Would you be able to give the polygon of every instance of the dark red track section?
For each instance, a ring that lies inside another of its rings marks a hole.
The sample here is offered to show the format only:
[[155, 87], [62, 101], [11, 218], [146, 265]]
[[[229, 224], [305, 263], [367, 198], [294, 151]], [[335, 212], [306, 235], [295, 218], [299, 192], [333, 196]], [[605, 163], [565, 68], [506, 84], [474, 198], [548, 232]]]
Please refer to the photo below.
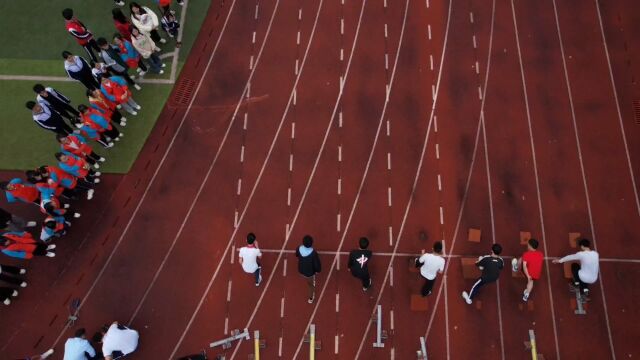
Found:
[[[59, 243], [59, 257], [29, 262], [29, 286], [11, 306], [0, 309], [0, 359], [14, 359], [56, 347], [54, 358], [62, 358], [64, 341], [74, 330], [64, 328], [69, 301], [84, 299], [77, 324], [91, 331], [115, 319], [141, 331], [142, 345], [132, 359], [163, 359], [196, 352], [235, 329], [259, 330], [267, 345], [260, 355], [265, 359], [308, 358], [308, 345], [302, 342], [308, 324], [315, 324], [323, 347], [315, 355], [321, 359], [413, 359], [421, 336], [426, 336], [429, 359], [528, 359], [523, 344], [530, 328], [536, 331], [539, 352], [547, 359], [637, 358], [640, 314], [635, 303], [640, 273], [640, 245], [634, 240], [640, 229], [640, 210], [633, 184], [640, 171], [640, 95], [637, 88], [640, 26], [634, 17], [638, 7], [633, 1], [499, 0], [438, 1], [238, 1], [214, 2], [171, 98], [129, 175], [106, 177], [95, 200], [80, 205], [83, 217]], [[505, 270], [498, 285], [487, 286], [473, 306], [466, 305], [459, 296], [472, 282], [463, 278], [459, 257], [485, 254], [493, 241], [503, 244], [507, 258], [521, 253], [519, 231], [528, 231], [543, 243], [548, 258], [569, 254], [568, 232], [578, 232], [594, 240], [604, 262], [585, 317], [574, 315], [562, 267], [549, 263], [528, 304], [520, 300], [525, 283]], [[410, 255], [426, 251], [437, 240], [444, 238], [450, 266], [422, 308], [410, 306], [423, 281], [407, 266]], [[324, 268], [319, 278], [315, 305], [308, 304], [292, 251], [305, 233], [314, 235]], [[375, 287], [365, 294], [345, 269], [346, 256], [334, 252], [351, 250], [359, 236], [369, 236], [375, 256], [370, 266]], [[257, 289], [237, 263], [237, 251], [249, 231], [255, 232], [263, 249], [264, 281]], [[383, 327], [389, 335], [384, 348], [373, 348], [375, 325], [370, 320], [377, 303], [383, 308]], [[254, 352], [252, 343], [244, 341], [228, 350], [209, 349], [208, 354], [241, 359]], [[469, 227], [483, 230], [480, 244], [467, 241]], [[28, 217], [38, 212], [23, 206], [11, 208]]]

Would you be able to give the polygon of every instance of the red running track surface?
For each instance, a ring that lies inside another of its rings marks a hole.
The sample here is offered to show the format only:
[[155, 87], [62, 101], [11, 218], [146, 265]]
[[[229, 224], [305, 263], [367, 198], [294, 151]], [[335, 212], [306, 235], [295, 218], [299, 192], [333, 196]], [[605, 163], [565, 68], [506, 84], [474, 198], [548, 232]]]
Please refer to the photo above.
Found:
[[[536, 331], [539, 352], [547, 359], [597, 359], [638, 357], [639, 314], [634, 302], [640, 270], [640, 245], [634, 240], [640, 228], [636, 176], [640, 170], [640, 96], [636, 87], [638, 48], [633, 41], [640, 35], [631, 0], [593, 1], [383, 1], [226, 1], [213, 4], [175, 89], [141, 155], [128, 176], [111, 178], [91, 206], [84, 204], [86, 216], [61, 243], [60, 258], [34, 261], [29, 273], [31, 284], [10, 307], [1, 308], [0, 357], [11, 359], [54, 347], [61, 359], [64, 341], [75, 329], [64, 326], [69, 302], [76, 297], [83, 300], [78, 323], [91, 332], [114, 319], [141, 331], [142, 344], [132, 359], [164, 359], [197, 352], [235, 329], [259, 330], [267, 345], [260, 355], [264, 358], [307, 358], [309, 350], [303, 339], [309, 324], [315, 324], [322, 347], [315, 355], [321, 359], [414, 359], [421, 335], [426, 337], [430, 359], [527, 359], [523, 344], [530, 328]], [[502, 243], [507, 260], [522, 253], [519, 231], [532, 232], [550, 259], [575, 251], [569, 245], [568, 232], [579, 232], [592, 240], [603, 258], [599, 283], [594, 286], [586, 317], [574, 315], [562, 268], [549, 260], [528, 304], [520, 300], [525, 281], [504, 271], [498, 284], [487, 286], [473, 305], [467, 306], [459, 296], [472, 282], [463, 278], [460, 257], [486, 254], [493, 242]], [[419, 294], [422, 278], [408, 266], [408, 260], [444, 238], [449, 264], [422, 308], [411, 308], [411, 297]], [[306, 289], [292, 253], [304, 234], [313, 234], [323, 263], [314, 304], [306, 303]], [[346, 254], [362, 235], [370, 238], [375, 255], [370, 265], [374, 286], [367, 294], [346, 270]], [[237, 263], [237, 250], [251, 230], [264, 250], [264, 282], [257, 289]], [[246, 340], [228, 349], [207, 349], [210, 357], [245, 358], [254, 351]], [[373, 348], [376, 325], [369, 320], [378, 303], [383, 307], [383, 328], [389, 333], [384, 348]], [[483, 230], [479, 244], [466, 240], [469, 227]]]

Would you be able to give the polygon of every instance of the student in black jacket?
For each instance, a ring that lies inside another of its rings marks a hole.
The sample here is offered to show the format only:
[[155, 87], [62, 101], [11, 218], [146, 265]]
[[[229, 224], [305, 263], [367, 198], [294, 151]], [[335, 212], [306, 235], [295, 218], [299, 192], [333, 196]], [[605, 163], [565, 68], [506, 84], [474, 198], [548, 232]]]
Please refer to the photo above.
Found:
[[472, 300], [482, 286], [497, 281], [499, 277], [500, 273], [504, 266], [504, 260], [499, 256], [502, 251], [501, 245], [497, 244], [493, 244], [492, 248], [492, 253], [489, 255], [479, 257], [478, 262], [477, 260], [476, 265], [481, 271], [481, 276], [476, 281], [469, 292], [463, 291], [462, 296], [467, 304], [472, 304]]
[[301, 275], [306, 278], [309, 291], [309, 296], [308, 303], [313, 303], [315, 296], [315, 275], [321, 271], [321, 262], [318, 254], [312, 246], [313, 244], [313, 238], [309, 235], [305, 235], [302, 242], [302, 245], [296, 249], [296, 257], [298, 257], [298, 270]]
[[27, 109], [31, 110], [33, 120], [41, 127], [47, 130], [53, 131], [57, 134], [68, 135], [73, 133], [73, 129], [68, 125], [65, 122], [61, 115], [45, 104], [39, 104], [33, 101], [28, 101], [25, 105]]
[[361, 280], [363, 289], [363, 291], [367, 291], [371, 287], [372, 283], [368, 268], [368, 263], [372, 256], [372, 252], [367, 249], [369, 245], [369, 240], [365, 237], [361, 237], [359, 240], [359, 249], [350, 252], [347, 266], [350, 270], [353, 276]]
[[58, 112], [62, 116], [72, 121], [81, 115], [79, 113], [71, 104], [71, 100], [51, 87], [45, 87], [41, 84], [35, 84], [33, 89], [37, 96], [36, 98], [38, 103], [43, 103]]
[[70, 78], [80, 82], [89, 90], [99, 89], [100, 85], [92, 73], [91, 69], [92, 69], [88, 62], [82, 57], [73, 55], [68, 51], [63, 51], [62, 56], [65, 60], [64, 65], [65, 70]]

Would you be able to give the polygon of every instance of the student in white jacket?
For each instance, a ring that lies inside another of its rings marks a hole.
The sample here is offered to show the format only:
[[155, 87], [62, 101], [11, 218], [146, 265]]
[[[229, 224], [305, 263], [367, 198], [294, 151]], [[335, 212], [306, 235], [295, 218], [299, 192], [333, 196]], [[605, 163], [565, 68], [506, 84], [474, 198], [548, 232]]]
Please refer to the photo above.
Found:
[[573, 277], [573, 285], [580, 290], [583, 294], [588, 295], [589, 292], [588, 285], [596, 282], [598, 278], [599, 268], [599, 254], [595, 251], [590, 249], [590, 240], [583, 238], [579, 242], [580, 251], [574, 254], [566, 256], [558, 260], [554, 260], [553, 263], [563, 263], [569, 261], [579, 261], [579, 263], [572, 263], [571, 266]]
[[149, 36], [139, 31], [136, 27], [132, 27], [131, 32], [131, 42], [135, 49], [137, 50], [144, 60], [148, 62], [149, 70], [154, 73], [161, 74], [165, 73], [162, 69], [165, 65], [156, 53], [161, 50]]
[[160, 36], [157, 30], [160, 24], [157, 15], [150, 9], [148, 7], [142, 6], [135, 2], [131, 2], [130, 5], [132, 24], [142, 33], [149, 36], [155, 42], [166, 43], [166, 40]]

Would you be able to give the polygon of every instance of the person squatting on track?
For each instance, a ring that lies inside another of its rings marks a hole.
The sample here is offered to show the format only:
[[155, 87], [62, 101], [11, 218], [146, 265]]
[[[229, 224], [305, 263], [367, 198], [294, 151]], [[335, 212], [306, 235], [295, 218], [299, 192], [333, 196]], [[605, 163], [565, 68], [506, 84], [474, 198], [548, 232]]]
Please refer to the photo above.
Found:
[[590, 241], [584, 237], [578, 243], [580, 250], [576, 253], [553, 261], [553, 263], [562, 263], [570, 261], [578, 261], [571, 264], [571, 269], [573, 277], [573, 283], [572, 284], [575, 289], [585, 295], [589, 295], [589, 290], [588, 286], [595, 283], [598, 279], [599, 267], [599, 253], [590, 249]]
[[538, 280], [541, 276], [544, 258], [544, 254], [538, 250], [539, 242], [535, 239], [529, 239], [527, 245], [527, 251], [519, 258], [512, 259], [512, 271], [517, 272], [520, 268], [527, 279], [527, 285], [524, 291], [522, 300], [526, 302], [529, 298], [534, 285], [534, 281]]
[[475, 265], [482, 271], [481, 275], [474, 284], [469, 292], [463, 291], [462, 296], [467, 304], [472, 304], [472, 300], [478, 292], [481, 287], [487, 284], [497, 281], [499, 277], [500, 273], [504, 266], [504, 260], [499, 256], [502, 251], [501, 245], [497, 244], [493, 244], [491, 249], [492, 251], [490, 255], [480, 256]]
[[347, 267], [351, 272], [351, 274], [362, 282], [363, 291], [367, 291], [372, 286], [372, 282], [368, 267], [369, 262], [372, 257], [372, 251], [368, 250], [369, 244], [369, 240], [365, 237], [361, 237], [359, 240], [359, 249], [350, 251]]
[[102, 353], [105, 360], [113, 360], [129, 354], [135, 351], [138, 347], [139, 335], [137, 331], [121, 325], [117, 321], [108, 326], [104, 326], [100, 333], [96, 333], [93, 338], [94, 343], [102, 343]]
[[70, 338], [65, 342], [64, 351], [64, 355], [63, 360], [82, 360], [98, 358], [95, 350], [88, 340], [86, 338], [86, 331], [83, 327], [75, 331], [74, 337]]
[[298, 271], [306, 280], [309, 292], [308, 303], [313, 303], [315, 296], [316, 274], [321, 272], [321, 264], [319, 256], [315, 249], [313, 249], [313, 239], [310, 235], [306, 235], [303, 237], [302, 244], [296, 250], [296, 257], [298, 257]]
[[253, 274], [255, 278], [255, 285], [259, 286], [262, 280], [262, 268], [258, 260], [262, 255], [258, 246], [255, 234], [249, 233], [246, 238], [247, 245], [239, 249], [239, 261], [244, 271], [247, 273]]
[[416, 267], [419, 267], [421, 276], [425, 278], [425, 282], [421, 290], [422, 298], [431, 295], [437, 274], [444, 272], [445, 260], [442, 253], [443, 251], [443, 247], [442, 242], [439, 241], [434, 243], [433, 248], [433, 253], [426, 253], [415, 259]]

